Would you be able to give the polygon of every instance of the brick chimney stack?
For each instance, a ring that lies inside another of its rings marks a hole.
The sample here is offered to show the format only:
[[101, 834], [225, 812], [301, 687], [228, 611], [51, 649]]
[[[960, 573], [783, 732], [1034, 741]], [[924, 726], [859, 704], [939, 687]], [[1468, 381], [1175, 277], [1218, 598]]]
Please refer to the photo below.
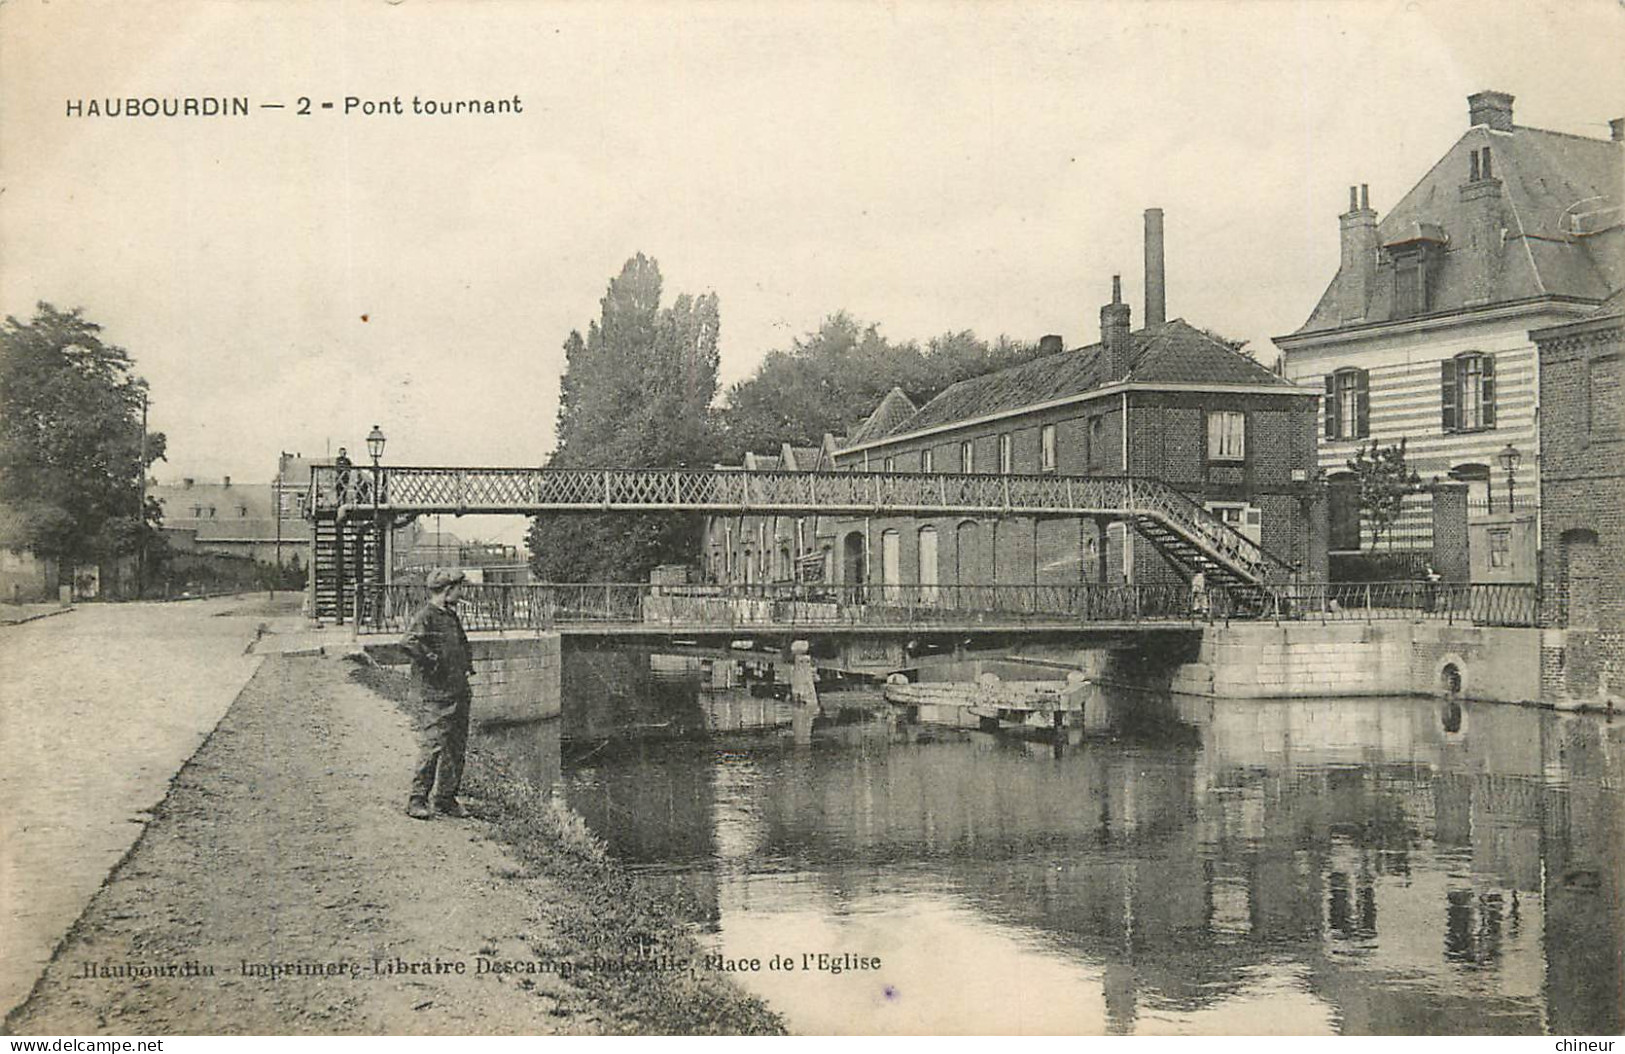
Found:
[[1493, 91], [1481, 91], [1468, 96], [1470, 122], [1470, 126], [1485, 126], [1493, 130], [1507, 132], [1513, 132], [1513, 108], [1514, 96], [1505, 92]]
[[1132, 364], [1131, 309], [1121, 298], [1121, 275], [1114, 275], [1112, 281], [1112, 301], [1101, 308], [1102, 353], [1106, 365], [1108, 381], [1120, 380], [1127, 376]]
[[1341, 322], [1345, 324], [1364, 320], [1367, 316], [1377, 271], [1378, 237], [1377, 213], [1370, 208], [1368, 186], [1349, 187], [1350, 210], [1340, 217], [1340, 266], [1338, 274], [1338, 300]]
[[1148, 327], [1159, 326], [1166, 321], [1166, 299], [1164, 261], [1164, 239], [1163, 210], [1157, 206], [1144, 210], [1144, 250], [1145, 294], [1144, 325]]
[[1495, 295], [1501, 273], [1508, 222], [1502, 181], [1495, 173], [1495, 145], [1471, 148], [1466, 178], [1459, 188], [1464, 230], [1452, 233], [1453, 244], [1463, 263], [1461, 270], [1467, 280], [1466, 306], [1489, 303]]

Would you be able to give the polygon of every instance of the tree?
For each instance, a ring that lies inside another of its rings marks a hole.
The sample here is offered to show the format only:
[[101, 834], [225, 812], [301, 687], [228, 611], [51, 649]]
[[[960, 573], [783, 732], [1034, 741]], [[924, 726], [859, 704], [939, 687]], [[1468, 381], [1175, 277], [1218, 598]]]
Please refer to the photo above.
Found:
[[1408, 467], [1406, 459], [1406, 440], [1402, 437], [1397, 444], [1380, 448], [1374, 440], [1361, 446], [1355, 457], [1346, 460], [1346, 465], [1357, 481], [1360, 509], [1364, 520], [1371, 525], [1373, 550], [1398, 519], [1402, 511], [1404, 497], [1417, 491], [1420, 481], [1418, 475]]
[[969, 330], [946, 333], [929, 341], [923, 350], [914, 341], [893, 344], [880, 334], [878, 325], [861, 323], [842, 311], [826, 317], [817, 330], [793, 341], [789, 350], [771, 350], [753, 376], [730, 387], [722, 416], [727, 457], [737, 461], [746, 451], [772, 452], [785, 442], [803, 446], [817, 445], [826, 433], [843, 434], [869, 414], [892, 387], [899, 387], [919, 406], [953, 383], [1030, 359], [1037, 353], [1036, 347], [1001, 338], [991, 346]]
[[[549, 465], [558, 468], [656, 467], [707, 466], [717, 458], [718, 449], [711, 407], [717, 389], [719, 310], [716, 294], [681, 295], [668, 307], [660, 308], [662, 281], [657, 262], [638, 253], [609, 284], [598, 320], [590, 323], [585, 337], [573, 330], [564, 344], [566, 360], [556, 431], [558, 443]], [[527, 536], [535, 572], [547, 581], [643, 580], [651, 568], [663, 563], [691, 563], [697, 558], [698, 524], [694, 515], [548, 514], [535, 517]]]
[[142, 435], [147, 382], [132, 373], [133, 361], [125, 350], [100, 340], [101, 326], [84, 319], [79, 308], [65, 313], [42, 301], [33, 319], [26, 324], [9, 315], [0, 329], [0, 505], [7, 509], [4, 543], [58, 559], [67, 575], [73, 563], [97, 561], [142, 550], [162, 517], [156, 500], [142, 501], [142, 477], [165, 452], [163, 434]]

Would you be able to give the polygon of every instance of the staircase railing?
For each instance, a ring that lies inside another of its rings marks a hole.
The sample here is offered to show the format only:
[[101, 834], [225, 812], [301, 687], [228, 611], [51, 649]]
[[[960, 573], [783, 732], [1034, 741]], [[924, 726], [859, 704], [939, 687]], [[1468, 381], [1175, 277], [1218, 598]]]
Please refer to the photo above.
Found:
[[1287, 583], [1295, 573], [1292, 565], [1240, 532], [1179, 490], [1161, 481], [1144, 478], [1128, 480], [1128, 506], [1135, 511], [1159, 518], [1204, 550], [1219, 563], [1258, 583]]

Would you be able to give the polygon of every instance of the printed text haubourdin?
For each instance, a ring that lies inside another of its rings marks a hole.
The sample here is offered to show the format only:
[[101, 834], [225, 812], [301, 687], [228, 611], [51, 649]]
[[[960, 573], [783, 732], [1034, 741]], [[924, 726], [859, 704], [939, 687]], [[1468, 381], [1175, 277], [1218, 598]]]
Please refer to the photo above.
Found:
[[69, 118], [139, 118], [248, 117], [256, 111], [288, 111], [297, 116], [311, 116], [329, 112], [334, 115], [368, 117], [413, 116], [506, 115], [524, 113], [523, 99], [519, 95], [485, 98], [461, 98], [397, 94], [368, 96], [346, 96], [324, 99], [298, 95], [291, 104], [277, 101], [253, 101], [250, 96], [147, 96], [66, 98], [64, 115]]

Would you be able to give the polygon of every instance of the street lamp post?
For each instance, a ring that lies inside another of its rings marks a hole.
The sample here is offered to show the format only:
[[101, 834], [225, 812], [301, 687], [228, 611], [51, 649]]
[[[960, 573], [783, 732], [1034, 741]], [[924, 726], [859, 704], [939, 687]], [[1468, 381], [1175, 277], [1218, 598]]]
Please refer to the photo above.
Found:
[[[376, 423], [366, 438], [366, 445], [373, 464], [373, 480], [372, 493], [374, 537], [374, 557], [377, 583], [381, 588], [385, 579], [385, 555], [386, 535], [380, 519], [381, 483], [381, 461], [387, 438]], [[375, 611], [379, 609], [376, 604], [382, 602], [382, 589], [380, 588], [379, 600], [375, 603]]]
[[1515, 513], [1515, 473], [1523, 455], [1509, 442], [1498, 456], [1498, 461], [1506, 472], [1508, 496], [1507, 510], [1509, 514]]

